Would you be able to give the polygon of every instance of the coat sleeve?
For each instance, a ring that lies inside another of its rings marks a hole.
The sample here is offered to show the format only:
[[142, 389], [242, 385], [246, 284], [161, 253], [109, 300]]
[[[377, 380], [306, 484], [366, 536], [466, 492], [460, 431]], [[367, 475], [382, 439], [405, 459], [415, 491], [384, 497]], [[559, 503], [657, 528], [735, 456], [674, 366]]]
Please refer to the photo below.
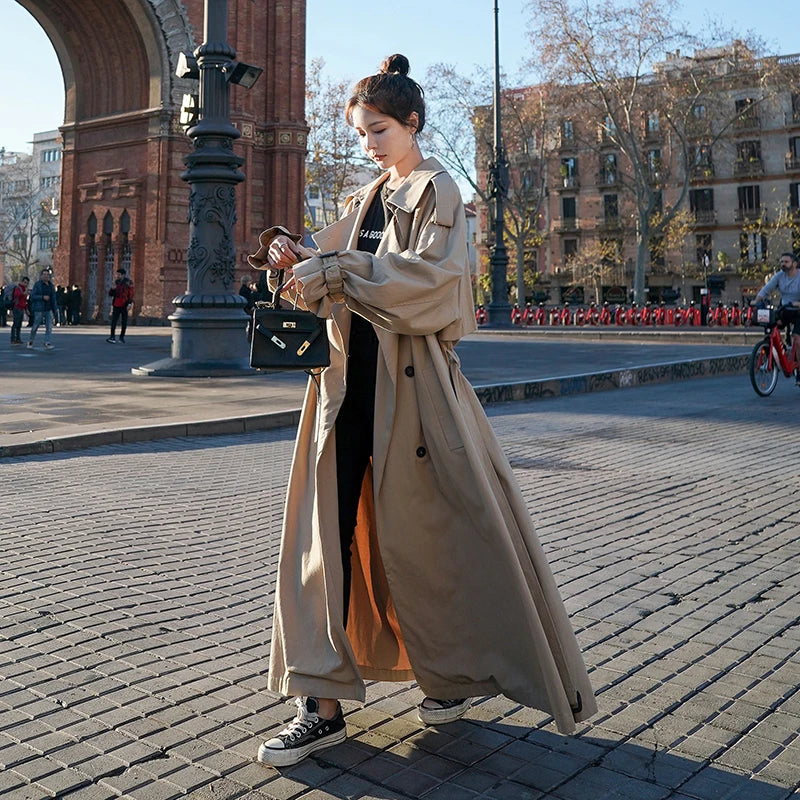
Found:
[[[302, 262], [294, 268], [294, 276], [300, 280], [305, 304], [320, 316], [328, 316], [333, 303], [344, 301], [350, 308], [384, 329], [407, 335], [425, 335], [437, 333], [462, 317], [461, 291], [464, 281], [470, 281], [466, 249], [466, 225], [463, 206], [457, 186], [447, 175], [443, 181], [432, 180], [413, 212], [409, 247], [401, 252], [390, 252], [379, 256], [356, 250], [339, 251], [334, 261], [317, 257]], [[399, 208], [395, 213], [399, 215], [409, 213]]]

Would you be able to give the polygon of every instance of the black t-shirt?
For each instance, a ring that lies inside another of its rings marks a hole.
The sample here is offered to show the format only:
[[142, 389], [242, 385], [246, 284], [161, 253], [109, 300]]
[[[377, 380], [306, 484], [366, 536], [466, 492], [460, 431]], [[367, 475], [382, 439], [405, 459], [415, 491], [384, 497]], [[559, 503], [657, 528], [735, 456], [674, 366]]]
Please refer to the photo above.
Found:
[[[358, 235], [357, 249], [375, 254], [384, 234], [386, 219], [382, 196], [382, 191], [378, 190], [366, 214]], [[349, 358], [372, 363], [377, 361], [378, 341], [372, 323], [357, 314], [353, 314], [352, 318], [349, 345]]]

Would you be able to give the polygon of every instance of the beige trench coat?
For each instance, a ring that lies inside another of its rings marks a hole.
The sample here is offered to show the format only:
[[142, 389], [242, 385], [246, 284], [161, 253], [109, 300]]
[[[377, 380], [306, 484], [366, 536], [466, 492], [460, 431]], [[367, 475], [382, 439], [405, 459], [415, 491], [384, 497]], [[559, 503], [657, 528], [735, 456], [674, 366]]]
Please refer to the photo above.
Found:
[[[306, 306], [328, 320], [332, 364], [321, 375], [320, 388], [309, 382], [296, 441], [287, 495], [275, 603], [268, 688], [281, 694], [364, 700], [364, 680], [415, 680], [427, 696], [449, 699], [500, 694], [552, 714], [562, 733], [597, 711], [593, 694], [572, 628], [516, 481], [453, 349], [458, 340], [475, 329], [463, 206], [457, 186], [436, 160], [427, 158], [386, 201], [392, 216], [376, 255], [355, 250], [360, 223], [387, 174], [348, 198], [346, 217], [314, 236], [322, 251], [337, 250], [335, 258], [311, 258], [295, 267]], [[334, 422], [345, 393], [347, 346], [353, 311], [374, 322], [379, 342], [373, 462], [364, 482], [353, 550], [353, 576], [347, 631], [343, 626], [343, 580], [338, 529]], [[253, 265], [263, 267], [269, 243], [279, 228], [262, 233], [260, 251], [250, 258]]]

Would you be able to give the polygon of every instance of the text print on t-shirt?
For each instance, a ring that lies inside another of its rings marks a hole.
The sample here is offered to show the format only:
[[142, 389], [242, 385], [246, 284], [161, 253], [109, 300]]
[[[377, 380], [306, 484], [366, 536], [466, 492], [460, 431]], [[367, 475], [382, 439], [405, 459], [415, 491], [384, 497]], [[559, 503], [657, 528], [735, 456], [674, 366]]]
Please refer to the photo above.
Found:
[[379, 241], [383, 238], [384, 231], [380, 229], [377, 230], [365, 228], [361, 228], [358, 236], [359, 244], [374, 241]]

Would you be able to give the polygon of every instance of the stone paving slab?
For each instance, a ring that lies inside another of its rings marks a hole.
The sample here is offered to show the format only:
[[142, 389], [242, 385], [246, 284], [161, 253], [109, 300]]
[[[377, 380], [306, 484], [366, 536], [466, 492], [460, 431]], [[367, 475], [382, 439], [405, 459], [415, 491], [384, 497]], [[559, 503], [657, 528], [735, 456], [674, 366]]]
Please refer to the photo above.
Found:
[[800, 450], [796, 390], [785, 381], [768, 400], [756, 397], [745, 378], [729, 377], [493, 407], [489, 417], [515, 469], [585, 653], [601, 711], [574, 736], [559, 736], [547, 715], [500, 698], [481, 698], [463, 721], [437, 729], [422, 729], [413, 712], [422, 695], [414, 684], [371, 683], [364, 707], [345, 702], [349, 740], [292, 768], [275, 771], [252, 761], [263, 734], [291, 717], [291, 708], [263, 691], [283, 496], [294, 437], [289, 430], [96, 447], [91, 450], [7, 459], [0, 466], [6, 506], [24, 513], [0, 517], [0, 795], [10, 800], [128, 798], [328, 800], [346, 798], [476, 800], [787, 800], [800, 790], [799, 587], [800, 551], [796, 469], [785, 469], [787, 455]]

